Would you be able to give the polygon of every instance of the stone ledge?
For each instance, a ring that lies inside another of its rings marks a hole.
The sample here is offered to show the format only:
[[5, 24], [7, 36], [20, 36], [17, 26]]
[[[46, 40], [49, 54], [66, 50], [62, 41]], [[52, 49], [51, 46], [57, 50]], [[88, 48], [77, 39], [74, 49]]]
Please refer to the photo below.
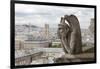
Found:
[[94, 53], [83, 53], [81, 54], [74, 55], [68, 54], [66, 54], [61, 57], [57, 58], [54, 59], [54, 62], [57, 63], [64, 63], [77, 62], [81, 62], [94, 61], [95, 60], [94, 57], [95, 59]]
[[90, 58], [94, 58], [94, 53], [82, 53], [80, 54], [73, 55], [69, 54], [66, 54], [62, 56], [62, 57], [70, 59], [74, 59], [77, 58], [81, 59]]

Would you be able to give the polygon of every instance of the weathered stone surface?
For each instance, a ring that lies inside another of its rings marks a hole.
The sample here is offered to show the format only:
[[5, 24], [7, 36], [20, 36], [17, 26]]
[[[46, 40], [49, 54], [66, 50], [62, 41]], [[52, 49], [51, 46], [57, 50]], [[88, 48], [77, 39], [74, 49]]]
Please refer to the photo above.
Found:
[[[76, 16], [72, 15], [68, 16], [69, 15], [65, 15], [65, 16], [61, 18], [60, 24], [58, 26], [58, 36], [60, 37], [63, 49], [64, 49], [65, 53], [73, 54], [77, 54], [82, 53], [82, 43], [81, 32], [79, 22]], [[66, 20], [68, 23], [67, 25], [65, 22]]]
[[71, 31], [70, 27], [65, 23], [65, 19], [62, 17], [59, 25], [58, 26], [58, 35], [61, 40], [62, 47], [64, 50], [64, 52], [69, 53], [70, 53], [69, 40], [70, 35]]

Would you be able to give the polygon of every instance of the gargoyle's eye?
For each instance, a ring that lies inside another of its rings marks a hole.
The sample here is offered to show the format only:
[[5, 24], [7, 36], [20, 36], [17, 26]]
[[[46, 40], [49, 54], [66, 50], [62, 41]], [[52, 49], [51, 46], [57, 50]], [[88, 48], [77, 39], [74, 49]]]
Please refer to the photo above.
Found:
[[60, 30], [63, 28], [58, 28]]

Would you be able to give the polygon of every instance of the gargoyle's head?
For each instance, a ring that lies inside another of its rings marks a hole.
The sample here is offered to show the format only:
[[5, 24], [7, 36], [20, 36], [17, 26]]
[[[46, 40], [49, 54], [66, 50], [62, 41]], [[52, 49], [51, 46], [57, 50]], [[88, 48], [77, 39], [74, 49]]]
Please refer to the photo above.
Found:
[[61, 36], [66, 37], [70, 31], [70, 26], [69, 28], [68, 24], [65, 23], [65, 20], [62, 16], [61, 19], [60, 24], [58, 24], [58, 30], [59, 34], [58, 32], [59, 36]]

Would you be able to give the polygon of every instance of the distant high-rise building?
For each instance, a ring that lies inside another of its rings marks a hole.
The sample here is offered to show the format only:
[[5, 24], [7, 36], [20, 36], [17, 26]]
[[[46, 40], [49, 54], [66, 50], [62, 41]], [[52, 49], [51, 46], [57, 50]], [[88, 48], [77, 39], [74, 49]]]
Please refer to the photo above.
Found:
[[94, 34], [94, 18], [91, 18], [90, 24], [89, 28], [90, 32]]
[[49, 39], [49, 24], [45, 24], [45, 31], [46, 39]]

